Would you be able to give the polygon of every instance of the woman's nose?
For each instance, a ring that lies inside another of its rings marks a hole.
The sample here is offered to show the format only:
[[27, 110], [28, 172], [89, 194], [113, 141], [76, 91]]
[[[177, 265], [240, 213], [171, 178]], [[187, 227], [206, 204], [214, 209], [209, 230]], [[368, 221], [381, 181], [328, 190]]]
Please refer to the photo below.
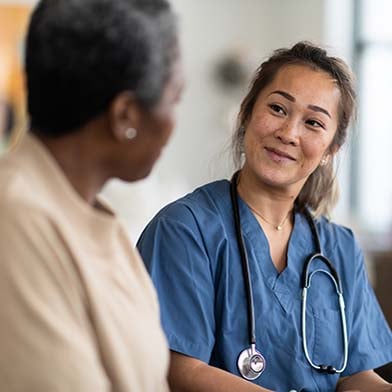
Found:
[[282, 143], [287, 144], [296, 145], [298, 144], [299, 132], [299, 125], [296, 121], [292, 120], [286, 120], [275, 132], [275, 137], [279, 139]]

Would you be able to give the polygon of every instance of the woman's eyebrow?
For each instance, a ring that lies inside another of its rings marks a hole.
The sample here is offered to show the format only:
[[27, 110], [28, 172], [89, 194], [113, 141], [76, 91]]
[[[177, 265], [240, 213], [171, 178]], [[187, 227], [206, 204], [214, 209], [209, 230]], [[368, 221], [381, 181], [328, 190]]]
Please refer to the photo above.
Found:
[[270, 95], [275, 94], [277, 94], [281, 95], [285, 98], [293, 102], [295, 102], [296, 101], [294, 97], [288, 93], [284, 91], [278, 90], [276, 90], [272, 92], [271, 91]]
[[331, 118], [331, 116], [329, 112], [325, 109], [321, 107], [314, 105], [308, 105], [308, 108], [312, 110], [317, 112], [321, 112], [325, 114], [330, 118]]
[[[292, 102], [294, 102], [297, 100], [292, 95], [284, 91], [278, 90], [276, 90], [272, 92], [271, 91], [270, 95], [274, 94], [278, 94], [282, 96]], [[315, 105], [308, 105], [308, 108], [316, 112], [320, 112], [326, 114], [330, 119], [331, 117], [331, 116], [329, 112], [325, 109], [319, 106]]]

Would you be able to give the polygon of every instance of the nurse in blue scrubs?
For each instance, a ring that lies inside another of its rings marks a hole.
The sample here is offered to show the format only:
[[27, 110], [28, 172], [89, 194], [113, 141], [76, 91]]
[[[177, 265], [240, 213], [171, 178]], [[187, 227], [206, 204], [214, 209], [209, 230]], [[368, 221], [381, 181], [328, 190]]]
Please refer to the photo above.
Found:
[[[314, 391], [392, 391], [392, 386], [371, 370], [392, 361], [392, 335], [381, 311], [367, 277], [362, 253], [350, 229], [334, 224], [327, 218], [336, 200], [334, 159], [347, 137], [347, 129], [354, 110], [355, 96], [350, 72], [341, 60], [330, 56], [321, 48], [301, 41], [289, 49], [277, 50], [258, 70], [250, 89], [241, 106], [233, 144], [239, 171], [232, 181], [222, 180], [205, 185], [161, 210], [149, 224], [139, 240], [138, 247], [155, 284], [160, 301], [162, 322], [171, 350], [170, 383], [173, 391], [240, 392], [305, 390]], [[240, 353], [250, 345], [249, 303], [233, 212], [234, 203], [238, 205], [241, 233], [248, 260], [255, 324], [254, 331], [258, 349], [265, 360], [258, 378], [249, 380], [242, 377], [237, 362]], [[309, 256], [317, 251], [317, 239], [305, 211], [311, 212], [323, 255], [331, 261], [332, 269], [322, 260], [316, 260], [309, 265], [309, 274], [315, 271], [308, 289], [304, 321], [302, 315], [303, 272]], [[340, 282], [345, 304], [343, 325], [332, 268]], [[330, 366], [331, 372], [315, 368], [322, 364]], [[232, 188], [236, 191], [233, 205], [230, 192]]]

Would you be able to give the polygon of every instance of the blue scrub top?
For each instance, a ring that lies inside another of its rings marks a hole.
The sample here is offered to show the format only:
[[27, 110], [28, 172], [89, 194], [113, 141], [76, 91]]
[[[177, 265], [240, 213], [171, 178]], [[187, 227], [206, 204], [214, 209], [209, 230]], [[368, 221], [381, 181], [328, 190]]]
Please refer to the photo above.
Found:
[[[239, 353], [249, 345], [246, 295], [235, 231], [228, 180], [207, 184], [166, 207], [149, 223], [138, 242], [138, 247], [155, 284], [160, 302], [162, 324], [171, 349], [239, 375], [236, 363]], [[335, 391], [339, 375], [322, 374], [311, 368], [303, 352], [301, 330], [301, 276], [305, 261], [316, 249], [309, 225], [302, 214], [296, 212], [294, 227], [289, 243], [287, 268], [279, 274], [271, 259], [267, 239], [261, 227], [247, 205], [239, 198], [242, 231], [249, 260], [254, 299], [257, 345], [267, 362], [265, 370], [254, 383], [277, 391], [306, 388], [315, 391]], [[348, 364], [343, 376], [375, 368], [392, 361], [392, 333], [384, 318], [367, 277], [363, 256], [350, 230], [321, 218], [316, 222], [323, 251], [336, 268], [341, 279], [345, 301], [349, 347]], [[307, 324], [307, 341], [310, 357], [315, 364], [325, 364], [340, 368], [343, 360], [343, 342], [339, 308], [335, 288], [326, 274], [316, 273], [308, 293]], [[310, 270], [327, 267], [320, 261], [315, 261]]]

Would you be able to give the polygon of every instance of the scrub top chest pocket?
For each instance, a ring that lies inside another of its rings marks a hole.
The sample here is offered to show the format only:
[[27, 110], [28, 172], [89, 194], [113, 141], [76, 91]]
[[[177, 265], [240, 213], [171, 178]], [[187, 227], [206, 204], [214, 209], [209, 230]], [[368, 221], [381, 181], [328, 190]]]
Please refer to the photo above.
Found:
[[[312, 277], [312, 281], [307, 293], [306, 310], [306, 333], [303, 337], [306, 341], [310, 360], [317, 366], [330, 366], [338, 370], [345, 368], [347, 346], [345, 348], [346, 320], [345, 314], [343, 325], [341, 311], [335, 285], [328, 273], [330, 271], [318, 266], [312, 270], [316, 271]], [[344, 313], [347, 310], [343, 309]]]

